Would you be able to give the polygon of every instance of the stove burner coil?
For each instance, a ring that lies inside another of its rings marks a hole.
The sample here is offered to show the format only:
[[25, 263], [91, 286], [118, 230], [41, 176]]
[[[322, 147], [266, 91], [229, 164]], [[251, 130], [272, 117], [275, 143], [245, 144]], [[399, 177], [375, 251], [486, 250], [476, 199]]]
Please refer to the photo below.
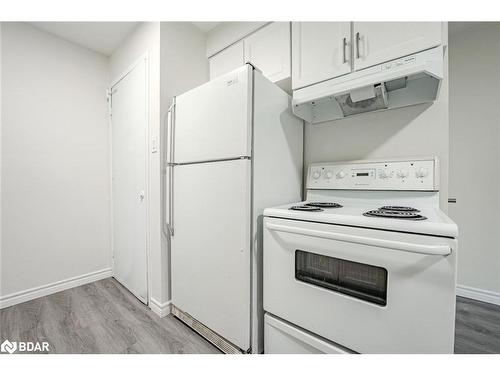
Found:
[[288, 209], [297, 211], [314, 212], [320, 212], [324, 210], [318, 207], [314, 207], [305, 205], [300, 205], [298, 206], [293, 206]]
[[426, 220], [426, 217], [416, 213], [415, 211], [394, 211], [379, 209], [375, 210], [372, 210], [365, 213], [362, 215], [369, 217], [373, 217], [390, 218], [394, 219], [413, 220]]
[[315, 207], [320, 208], [339, 208], [343, 207], [340, 204], [332, 202], [309, 202], [311, 203], [306, 203], [305, 206]]
[[379, 210], [389, 211], [408, 212], [421, 212], [417, 209], [412, 207], [400, 206], [382, 206], [384, 207], [380, 207]]

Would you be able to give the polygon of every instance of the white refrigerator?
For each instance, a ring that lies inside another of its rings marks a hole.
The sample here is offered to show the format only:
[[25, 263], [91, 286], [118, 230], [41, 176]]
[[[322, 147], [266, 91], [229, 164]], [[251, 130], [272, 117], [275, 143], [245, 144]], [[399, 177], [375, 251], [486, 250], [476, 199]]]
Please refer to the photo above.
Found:
[[265, 207], [301, 200], [303, 153], [303, 122], [292, 114], [290, 96], [248, 64], [236, 70], [176, 97], [170, 111], [168, 125], [166, 204], [166, 223], [170, 233], [171, 255], [171, 278], [173, 314], [182, 320], [225, 352], [263, 352], [262, 265], [262, 214]]

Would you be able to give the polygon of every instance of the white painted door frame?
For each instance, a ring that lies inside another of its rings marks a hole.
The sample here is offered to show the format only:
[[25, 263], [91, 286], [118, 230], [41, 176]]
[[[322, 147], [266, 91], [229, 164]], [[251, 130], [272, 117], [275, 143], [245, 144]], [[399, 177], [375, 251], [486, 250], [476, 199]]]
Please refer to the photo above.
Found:
[[111, 262], [113, 274], [115, 269], [114, 258], [114, 234], [113, 225], [114, 221], [113, 208], [113, 160], [112, 156], [113, 150], [113, 134], [112, 130], [113, 126], [112, 117], [112, 89], [120, 82], [142, 62], [145, 64], [146, 76], [145, 80], [146, 120], [145, 155], [146, 164], [145, 167], [145, 187], [146, 195], [145, 199], [146, 207], [145, 212], [146, 228], [146, 232], [145, 236], [146, 240], [145, 246], [146, 252], [146, 274], [147, 292], [146, 303], [150, 307], [151, 293], [151, 277], [150, 277], [152, 266], [151, 267], [150, 244], [150, 198], [151, 194], [150, 179], [150, 163], [151, 165], [149, 143], [151, 131], [150, 126], [151, 103], [150, 102], [150, 82], [149, 59], [149, 51], [142, 55], [119, 75], [109, 86], [108, 91], [109, 113], [108, 121], [109, 127], [109, 157], [110, 179], [110, 205], [111, 231], [110, 237], [111, 249]]

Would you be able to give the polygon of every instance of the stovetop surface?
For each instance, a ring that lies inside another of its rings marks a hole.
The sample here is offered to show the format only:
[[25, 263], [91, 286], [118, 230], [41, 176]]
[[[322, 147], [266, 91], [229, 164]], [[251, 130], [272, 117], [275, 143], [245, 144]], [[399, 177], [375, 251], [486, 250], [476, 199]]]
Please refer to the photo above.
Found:
[[[366, 212], [378, 210], [385, 205], [378, 204], [368, 204], [364, 202], [357, 204], [351, 201], [349, 202], [335, 201], [343, 207], [331, 208], [322, 207], [321, 211], [301, 210], [290, 210], [291, 207], [300, 206], [310, 207], [311, 201], [303, 201], [265, 209], [263, 216], [308, 221], [331, 224], [346, 225], [385, 230], [450, 237], [455, 238], [458, 236], [458, 229], [456, 224], [443, 213], [440, 209], [433, 206], [421, 206], [419, 207], [409, 206], [419, 211], [400, 210], [405, 213], [401, 216], [408, 216], [409, 212], [425, 218], [415, 220], [400, 218], [381, 217], [365, 216]], [[408, 207], [404, 204], [398, 205], [391, 203], [386, 206], [395, 206]]]

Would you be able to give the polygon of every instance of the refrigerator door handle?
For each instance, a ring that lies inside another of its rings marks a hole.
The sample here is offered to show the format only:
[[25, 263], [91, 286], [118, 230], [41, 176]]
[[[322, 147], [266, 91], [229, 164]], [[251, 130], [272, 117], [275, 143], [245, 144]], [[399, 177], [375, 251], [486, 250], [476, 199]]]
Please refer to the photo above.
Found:
[[175, 114], [176, 98], [174, 97], [170, 106], [168, 110], [167, 117], [167, 126], [168, 140], [167, 161], [169, 164], [174, 162], [174, 147], [175, 125]]
[[174, 138], [175, 116], [175, 107], [176, 101], [175, 96], [168, 110], [167, 117], [167, 138], [168, 136], [167, 147], [168, 147], [166, 161], [166, 177], [168, 180], [168, 192], [167, 196], [168, 204], [168, 212], [166, 220], [167, 220], [166, 226], [171, 237], [175, 236], [174, 235], [173, 216], [173, 191], [174, 185], [173, 181], [174, 177], [174, 165], [173, 161], [174, 155]]
[[168, 203], [169, 207], [168, 212], [168, 225], [170, 236], [173, 237], [174, 235], [174, 167], [173, 165], [169, 165], [168, 169], [170, 173], [169, 174], [169, 186]]

